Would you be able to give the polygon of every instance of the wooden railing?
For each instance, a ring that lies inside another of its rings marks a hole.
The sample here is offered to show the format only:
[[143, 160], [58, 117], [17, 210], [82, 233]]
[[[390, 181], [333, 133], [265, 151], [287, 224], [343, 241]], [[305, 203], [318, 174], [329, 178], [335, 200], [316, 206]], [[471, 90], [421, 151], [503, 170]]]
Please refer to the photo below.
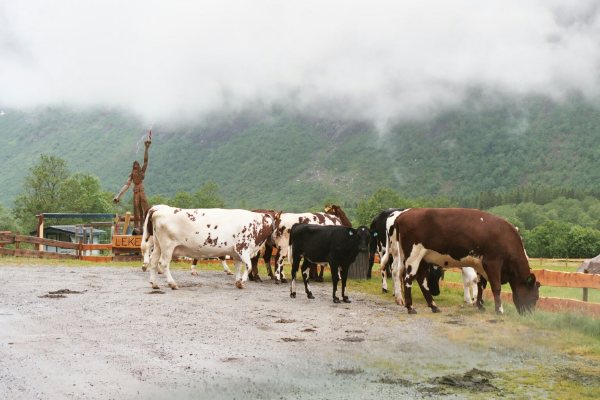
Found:
[[[43, 238], [14, 234], [10, 232], [0, 232], [0, 254], [19, 257], [26, 257], [56, 259], [69, 259], [105, 262], [112, 260], [112, 256], [97, 256], [87, 255], [87, 253], [96, 250], [107, 250], [112, 251], [112, 244], [92, 244], [74, 243]], [[39, 246], [50, 246], [59, 249], [73, 250], [73, 253], [64, 253], [38, 250]], [[33, 245], [33, 249], [23, 248], [20, 244], [28, 244]]]

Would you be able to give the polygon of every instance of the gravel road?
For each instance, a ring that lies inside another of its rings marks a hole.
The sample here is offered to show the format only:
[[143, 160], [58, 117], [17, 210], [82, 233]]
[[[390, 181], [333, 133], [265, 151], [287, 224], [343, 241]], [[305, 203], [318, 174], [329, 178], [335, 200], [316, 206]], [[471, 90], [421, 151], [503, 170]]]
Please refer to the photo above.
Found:
[[[15, 399], [323, 399], [442, 398], [466, 398], [469, 391], [448, 390], [441, 384], [450, 374], [480, 373], [474, 379], [478, 382], [493, 382], [494, 373], [511, 368], [527, 368], [527, 360], [515, 352], [499, 349], [492, 345], [484, 349], [448, 339], [441, 332], [449, 316], [409, 316], [399, 307], [373, 296], [350, 292], [351, 304], [333, 304], [330, 283], [312, 284], [316, 300], [308, 300], [300, 289], [298, 298], [290, 299], [288, 285], [248, 282], [246, 289], [235, 289], [234, 277], [215, 271], [201, 271], [197, 277], [184, 270], [173, 271], [181, 290], [171, 291], [161, 275], [161, 291], [152, 291], [146, 274], [138, 268], [35, 266], [0, 266], [0, 399]], [[488, 398], [498, 393], [492, 384]]]

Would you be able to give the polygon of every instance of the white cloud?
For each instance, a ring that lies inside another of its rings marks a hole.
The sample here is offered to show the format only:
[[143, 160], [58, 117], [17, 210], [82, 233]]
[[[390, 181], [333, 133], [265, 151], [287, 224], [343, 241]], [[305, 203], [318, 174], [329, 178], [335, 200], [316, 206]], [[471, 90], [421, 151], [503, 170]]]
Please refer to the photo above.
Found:
[[600, 7], [598, 1], [491, 0], [333, 1], [218, 1], [125, 1], [59, 0], [53, 1], [5, 0], [0, 3], [0, 106], [26, 107], [43, 104], [104, 105], [130, 108], [151, 121], [208, 111], [226, 104], [236, 106], [258, 99], [269, 102], [291, 97], [301, 106], [323, 101], [340, 105], [352, 114], [383, 120], [398, 113], [408, 115], [460, 100], [464, 88], [477, 85], [518, 93], [536, 92], [558, 96], [570, 90], [578, 90], [594, 98], [600, 93]]

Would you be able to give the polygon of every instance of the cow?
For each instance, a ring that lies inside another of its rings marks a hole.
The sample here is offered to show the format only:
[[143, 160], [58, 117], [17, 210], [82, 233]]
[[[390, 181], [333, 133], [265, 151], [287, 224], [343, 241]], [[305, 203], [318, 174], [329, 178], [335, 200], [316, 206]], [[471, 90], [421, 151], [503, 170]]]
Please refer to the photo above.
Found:
[[[152, 235], [148, 235], [147, 240], [143, 240], [140, 247], [143, 259], [142, 271], [146, 271], [148, 267], [150, 260], [150, 256], [152, 251], [154, 247], [154, 241]], [[144, 232], [148, 222], [147, 219], [150, 212], [154, 212], [162, 207], [169, 207], [161, 204], [152, 206], [146, 213], [143, 224]], [[196, 268], [199, 259], [193, 259], [190, 267], [192, 275], [197, 276], [198, 274]], [[227, 265], [224, 257], [219, 257], [222, 263], [223, 271], [228, 275], [232, 275], [232, 273]], [[158, 273], [161, 274], [164, 272], [159, 267]]]
[[[257, 213], [246, 210], [210, 209], [184, 209], [171, 207], [163, 205], [149, 211], [146, 220], [142, 243], [148, 246], [151, 238], [153, 238], [154, 249], [150, 258], [150, 282], [153, 288], [158, 288], [156, 281], [156, 273], [159, 268], [164, 270], [169, 286], [173, 289], [178, 289], [177, 285], [170, 273], [169, 267], [172, 256], [185, 256], [193, 258], [208, 258], [230, 256], [233, 260], [236, 267], [236, 287], [243, 288], [248, 278], [248, 274], [251, 268], [251, 257], [258, 253], [260, 248], [272, 233], [280, 214], [274, 216], [264, 213]], [[246, 269], [242, 277], [241, 270], [241, 263], [246, 264]]]
[[[412, 304], [411, 290], [412, 282], [421, 269], [423, 261], [447, 268], [470, 266], [489, 283], [494, 297], [495, 311], [501, 315], [503, 311], [500, 295], [502, 283], [510, 283], [514, 304], [520, 314], [533, 309], [539, 297], [539, 284], [530, 268], [521, 238], [516, 228], [504, 219], [480, 210], [459, 208], [414, 208], [402, 212], [394, 221], [391, 247], [397, 249], [398, 258], [394, 260], [393, 273], [396, 303], [402, 304], [400, 293], [400, 272], [404, 278], [404, 304], [410, 314], [417, 313]], [[483, 309], [482, 290], [478, 290], [477, 306]], [[431, 310], [439, 313], [439, 309], [432, 300], [426, 299]]]
[[[289, 239], [289, 234], [292, 226], [297, 223], [328, 226], [333, 225], [342, 225], [342, 219], [337, 215], [343, 215], [340, 207], [332, 205], [325, 208], [328, 212], [304, 213], [281, 213], [276, 228], [271, 237], [271, 242], [277, 250], [276, 263], [276, 274], [275, 272], [276, 283], [286, 283], [287, 281], [283, 272], [284, 258], [288, 256]], [[339, 214], [334, 215], [329, 212], [335, 212]], [[347, 223], [350, 223], [348, 219], [346, 218]]]
[[340, 303], [340, 299], [336, 296], [339, 277], [341, 274], [342, 286], [342, 302], [351, 303], [345, 291], [349, 265], [353, 262], [360, 251], [368, 251], [370, 233], [365, 225], [355, 229], [342, 226], [325, 226], [295, 223], [290, 230], [288, 255], [292, 264], [290, 298], [296, 298], [296, 276], [301, 258], [305, 258], [301, 269], [306, 294], [309, 299], [315, 299], [310, 289], [308, 268], [311, 263], [329, 263], [333, 284], [333, 303]]

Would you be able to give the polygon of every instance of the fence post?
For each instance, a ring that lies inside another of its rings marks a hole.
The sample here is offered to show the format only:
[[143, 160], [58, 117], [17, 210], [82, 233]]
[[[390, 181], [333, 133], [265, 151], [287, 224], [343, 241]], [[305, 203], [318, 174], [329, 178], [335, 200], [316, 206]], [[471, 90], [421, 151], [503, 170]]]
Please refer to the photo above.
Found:
[[84, 257], [82, 257], [83, 253], [83, 238], [80, 238], [79, 241], [77, 252], [78, 253], [77, 255], [80, 260]]
[[583, 296], [582, 300], [585, 302], [589, 301], [588, 300], [588, 288], [583, 288]]

